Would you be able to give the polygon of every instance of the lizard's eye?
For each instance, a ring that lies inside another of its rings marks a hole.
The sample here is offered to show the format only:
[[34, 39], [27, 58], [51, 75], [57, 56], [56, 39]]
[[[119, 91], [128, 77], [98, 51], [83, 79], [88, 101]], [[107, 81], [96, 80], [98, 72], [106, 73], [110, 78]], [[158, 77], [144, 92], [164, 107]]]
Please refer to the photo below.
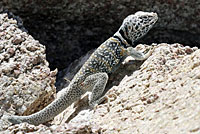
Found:
[[133, 28], [130, 26], [128, 26], [128, 30], [131, 30]]

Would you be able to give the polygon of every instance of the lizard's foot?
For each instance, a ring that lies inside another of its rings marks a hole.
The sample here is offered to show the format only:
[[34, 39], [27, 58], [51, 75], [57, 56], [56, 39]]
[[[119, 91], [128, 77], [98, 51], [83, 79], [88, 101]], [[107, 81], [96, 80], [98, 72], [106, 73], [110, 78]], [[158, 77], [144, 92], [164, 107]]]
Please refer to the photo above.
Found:
[[109, 99], [106, 97], [108, 96], [104, 96], [99, 99], [93, 102], [89, 102], [89, 106], [92, 108], [95, 108], [96, 107], [104, 101]]
[[155, 49], [154, 46], [150, 46], [150, 48], [148, 48], [146, 54], [145, 52], [141, 52], [136, 50], [132, 47], [128, 47], [127, 50], [128, 55], [131, 56], [136, 60], [145, 60], [149, 57], [150, 57], [154, 50]]

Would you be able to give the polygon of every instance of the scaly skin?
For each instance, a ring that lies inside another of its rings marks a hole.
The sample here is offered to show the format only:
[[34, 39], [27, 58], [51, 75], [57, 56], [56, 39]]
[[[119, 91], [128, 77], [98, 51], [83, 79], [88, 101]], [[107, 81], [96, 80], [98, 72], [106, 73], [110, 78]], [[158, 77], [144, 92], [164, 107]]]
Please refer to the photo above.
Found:
[[152, 27], [155, 23], [157, 21], [158, 17], [156, 13], [142, 12], [141, 11], [136, 13], [125, 18], [121, 26], [117, 32], [111, 37], [99, 46], [97, 49], [90, 57], [75, 76], [71, 82], [68, 87], [64, 88], [61, 95], [50, 104], [46, 107], [40, 111], [28, 116], [9, 116], [8, 120], [14, 124], [17, 124], [23, 122], [27, 122], [31, 124], [38, 125], [46, 122], [52, 119], [64, 110], [75, 101], [79, 99], [82, 95], [88, 91], [92, 92], [89, 97], [89, 105], [93, 106], [101, 102], [102, 98], [102, 94], [105, 88], [108, 78], [108, 74], [110, 74], [116, 70], [122, 62], [127, 56], [131, 56], [138, 60], [144, 60], [148, 58], [154, 50], [151, 50], [146, 54], [137, 51], [131, 46], [133, 42], [137, 40], [147, 33]]

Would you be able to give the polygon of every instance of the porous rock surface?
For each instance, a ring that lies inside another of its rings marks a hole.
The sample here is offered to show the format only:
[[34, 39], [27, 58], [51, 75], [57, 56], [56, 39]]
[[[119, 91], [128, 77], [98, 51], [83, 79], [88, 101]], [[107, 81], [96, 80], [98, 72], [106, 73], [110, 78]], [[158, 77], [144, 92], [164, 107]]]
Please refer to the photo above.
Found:
[[[4, 14], [0, 14], [0, 111], [1, 115], [7, 113], [21, 115], [27, 115], [37, 111], [41, 109], [52, 101], [54, 97], [55, 91], [55, 79], [56, 71], [50, 71], [47, 60], [46, 62], [45, 46], [42, 45], [30, 35], [20, 29], [19, 28], [16, 20], [12, 18], [8, 18], [8, 16], [5, 12]], [[0, 131], [4, 126], [0, 120]]]
[[200, 133], [200, 57], [200, 50], [192, 49], [188, 47], [184, 47], [179, 44], [174, 44], [170, 46], [166, 44], [159, 44], [152, 56], [142, 65], [140, 70], [136, 71], [129, 77], [125, 77], [121, 82], [119, 86], [113, 88], [109, 91], [108, 96], [111, 99], [109, 103], [99, 107], [91, 120], [93, 125], [100, 126], [102, 133], [106, 134], [115, 133], [130, 133], [139, 134], [143, 133], [158, 134], [190, 134], [188, 133], [196, 134]]
[[[66, 133], [77, 133], [81, 134], [90, 133], [149, 133], [161, 134], [166, 133], [178, 134], [185, 133], [199, 134], [200, 132], [200, 66], [200, 50], [196, 48], [185, 47], [180, 44], [166, 44], [164, 43], [157, 46], [152, 56], [144, 62], [135, 62], [129, 57], [116, 73], [111, 76], [106, 90], [110, 89], [106, 94], [108, 99], [93, 110], [88, 108], [87, 103], [87, 97], [68, 108], [51, 122], [49, 126], [43, 125], [36, 126], [25, 123], [11, 126], [3, 124], [7, 121], [0, 119], [0, 133], [4, 134], [27, 133], [35, 134], [40, 133], [48, 134], [55, 133], [61, 134]], [[15, 13], [21, 14], [33, 31], [28, 30], [35, 37], [42, 40], [42, 42], [48, 42], [52, 49], [54, 60], [59, 62], [59, 60], [66, 65], [70, 56], [56, 56], [53, 54], [72, 54], [71, 52], [86, 52], [85, 46], [83, 51], [78, 46], [82, 44], [90, 46], [94, 44], [100, 45], [108, 37], [113, 34], [122, 22], [123, 16], [145, 8], [145, 11], [155, 11], [159, 13], [160, 19], [155, 29], [143, 41], [149, 38], [153, 42], [157, 42], [158, 38], [162, 37], [163, 41], [169, 37], [180, 39], [191, 46], [199, 46], [199, 20], [198, 16], [199, 12], [199, 1], [152, 1], [152, 4], [147, 1], [128, 1], [117, 1], [113, 3], [105, 2], [101, 4], [97, 3], [93, 3], [94, 7], [87, 10], [89, 8], [74, 8], [78, 6], [85, 7], [94, 1], [71, 1], [64, 4], [60, 1], [55, 2], [51, 1], [39, 3], [43, 1], [24, 1], [15, 2], [8, 0], [4, 0], [0, 2], [0, 8], [6, 7]], [[29, 35], [17, 16], [15, 19], [9, 18], [7, 14], [0, 14], [0, 111], [1, 115], [9, 113], [23, 115], [29, 114], [38, 111], [53, 100], [55, 77], [56, 71], [49, 70], [45, 55], [45, 47]], [[106, 5], [111, 5], [112, 12], [104, 10]], [[144, 45], [138, 45], [137, 48], [142, 50], [147, 47]], [[59, 13], [68, 12], [64, 15], [69, 17], [64, 19]], [[70, 80], [76, 71], [71, 71]], [[68, 21], [72, 22], [68, 26], [65, 25]], [[99, 14], [94, 14], [93, 10], [99, 12]], [[116, 2], [122, 4], [116, 7]], [[87, 16], [80, 16], [85, 12]], [[84, 63], [84, 58], [79, 66]], [[61, 53], [60, 50], [65, 51], [65, 53]], [[192, 34], [185, 34], [186, 31]], [[184, 36], [179, 36], [180, 32]], [[173, 4], [173, 10], [170, 9]], [[66, 10], [62, 10], [65, 6]], [[63, 12], [55, 12], [59, 10]], [[45, 17], [50, 15], [50, 18]], [[80, 55], [75, 55], [76, 58]], [[67, 85], [63, 84], [61, 87]], [[28, 23], [34, 21], [34, 23]], [[74, 20], [77, 20], [75, 24]]]
[[[24, 123], [12, 126], [3, 132], [12, 133], [16, 132], [37, 133], [55, 133], [62, 134], [67, 133], [79, 134], [92, 133], [96, 134], [125, 133], [130, 134], [134, 133], [139, 134], [143, 133], [160, 134], [166, 133], [169, 134], [200, 134], [200, 55], [200, 51], [197, 47], [191, 48], [177, 43], [169, 45], [169, 44], [162, 43], [157, 45], [155, 50], [151, 57], [148, 58], [138, 69], [133, 72], [128, 72], [119, 85], [111, 88], [106, 94], [108, 99], [103, 104], [99, 105], [93, 110], [86, 108], [84, 101], [76, 104], [75, 107], [71, 106], [68, 108], [61, 114], [56, 117], [49, 127], [43, 125], [35, 126]], [[76, 110], [84, 106], [86, 110], [79, 111], [77, 115], [73, 115]], [[124, 68], [119, 68], [124, 70], [128, 69], [129, 71], [132, 65], [128, 65]], [[145, 45], [138, 45], [137, 49], [145, 48]], [[125, 73], [121, 70], [118, 70], [118, 73]], [[126, 62], [132, 60], [130, 57]], [[69, 120], [73, 116], [73, 118]]]
[[166, 42], [171, 43], [178, 42], [186, 45], [197, 46], [200, 42], [200, 0], [123, 0], [71, 0], [47, 0], [43, 1], [35, 0], [22, 0], [18, 1], [8, 0], [2, 0], [0, 3], [0, 11], [8, 10], [19, 16], [23, 19], [25, 26], [33, 37], [40, 40], [41, 43], [47, 46], [47, 58], [50, 63], [50, 67], [55, 68], [64, 69], [73, 61], [86, 53], [93, 48], [97, 48], [100, 44], [113, 34], [120, 26], [124, 18], [128, 15], [140, 10], [158, 13], [159, 19], [154, 29], [142, 40], [139, 40], [143, 43], [151, 42]]

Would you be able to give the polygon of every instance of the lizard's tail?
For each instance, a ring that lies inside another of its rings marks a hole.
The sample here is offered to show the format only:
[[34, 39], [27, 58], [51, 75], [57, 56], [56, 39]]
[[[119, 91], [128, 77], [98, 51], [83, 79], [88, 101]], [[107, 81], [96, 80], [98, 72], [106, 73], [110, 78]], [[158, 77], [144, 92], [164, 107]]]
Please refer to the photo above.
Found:
[[30, 124], [38, 125], [42, 123], [44, 123], [52, 119], [57, 115], [63, 111], [70, 105], [75, 101], [79, 99], [83, 93], [79, 92], [76, 90], [68, 90], [68, 87], [62, 90], [65, 90], [60, 92], [64, 92], [61, 95], [50, 104], [46, 107], [40, 111], [35, 113], [31, 115], [25, 116], [9, 116], [7, 117], [8, 121], [9, 121], [14, 124], [18, 124], [24, 122], [28, 122]]

